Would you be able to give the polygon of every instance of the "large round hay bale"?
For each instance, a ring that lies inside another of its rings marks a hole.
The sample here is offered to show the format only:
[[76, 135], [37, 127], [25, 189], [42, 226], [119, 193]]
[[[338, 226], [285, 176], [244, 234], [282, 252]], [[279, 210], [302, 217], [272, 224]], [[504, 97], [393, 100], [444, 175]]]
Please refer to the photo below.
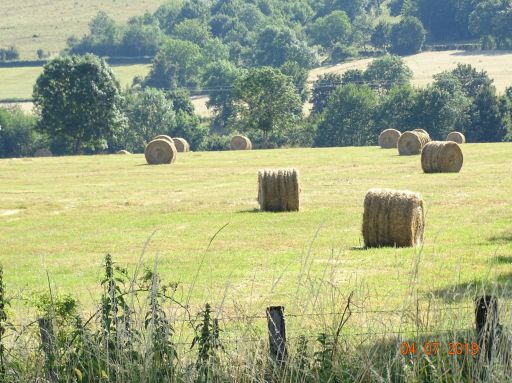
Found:
[[465, 135], [459, 132], [452, 132], [450, 133], [449, 133], [446, 139], [446, 141], [450, 141], [454, 142], [458, 144], [462, 144], [466, 143], [466, 140]]
[[421, 195], [415, 192], [386, 189], [372, 189], [367, 192], [364, 202], [363, 233], [365, 247], [383, 247], [387, 246], [406, 247], [411, 247], [422, 243], [423, 239], [424, 225], [424, 207]]
[[424, 145], [430, 141], [430, 137], [428, 135], [418, 131], [407, 131], [402, 134], [399, 139], [397, 144], [398, 150], [400, 155], [416, 155], [420, 154], [422, 149]]
[[423, 129], [419, 129], [420, 128], [412, 130], [415, 132], [419, 132], [424, 134], [428, 136], [430, 139], [430, 137], [429, 133], [425, 130]]
[[40, 148], [42, 149], [38, 149], [34, 154], [34, 157], [52, 157], [53, 155], [51, 151], [49, 149], [45, 148]]
[[379, 146], [384, 149], [390, 149], [397, 148], [398, 141], [401, 135], [401, 132], [395, 129], [387, 129], [383, 131], [382, 131], [380, 135], [379, 134], [378, 142]]
[[151, 165], [162, 164], [170, 164], [176, 162], [177, 152], [175, 146], [165, 139], [157, 139], [151, 141], [146, 147], [144, 152], [147, 163]]
[[457, 143], [450, 141], [434, 141], [426, 144], [423, 148], [421, 156], [421, 160], [422, 168], [425, 173], [448, 173], [459, 172], [463, 164], [463, 155], [462, 151]]
[[116, 154], [121, 155], [127, 155], [132, 154], [129, 151], [125, 150], [120, 150], [116, 152]]
[[299, 211], [300, 205], [300, 197], [299, 172], [295, 169], [266, 169], [259, 171], [258, 178], [259, 184], [258, 195], [258, 199], [261, 211], [279, 212], [288, 211]]
[[185, 139], [181, 138], [173, 138], [173, 141], [176, 148], [178, 152], [189, 152], [190, 150], [190, 146], [188, 142]]
[[230, 145], [230, 149], [233, 150], [251, 150], [252, 148], [252, 144], [249, 138], [245, 136], [241, 135], [235, 135], [231, 140]]

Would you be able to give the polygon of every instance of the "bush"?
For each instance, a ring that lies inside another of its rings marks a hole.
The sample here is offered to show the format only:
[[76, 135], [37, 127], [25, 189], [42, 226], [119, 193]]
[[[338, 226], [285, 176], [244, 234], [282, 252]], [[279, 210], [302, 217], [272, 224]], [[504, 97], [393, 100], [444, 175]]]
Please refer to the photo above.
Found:
[[0, 157], [17, 157], [32, 156], [36, 150], [46, 146], [46, 142], [41, 135], [37, 133], [35, 129], [37, 121], [36, 117], [32, 115], [26, 114], [17, 106], [12, 108], [0, 108]]
[[231, 136], [223, 135], [218, 135], [214, 134], [207, 137], [207, 138], [203, 146], [203, 150], [210, 151], [225, 151], [230, 149], [230, 146]]
[[18, 49], [14, 46], [11, 46], [7, 48], [0, 48], [0, 61], [4, 61], [15, 60], [19, 59], [19, 53]]
[[391, 40], [391, 51], [394, 53], [404, 55], [417, 53], [422, 49], [426, 36], [426, 32], [420, 20], [415, 17], [406, 17], [399, 23], [392, 26], [390, 42]]
[[334, 62], [339, 62], [358, 56], [358, 52], [356, 48], [342, 43], [337, 43], [333, 48], [332, 52], [331, 53], [331, 61]]

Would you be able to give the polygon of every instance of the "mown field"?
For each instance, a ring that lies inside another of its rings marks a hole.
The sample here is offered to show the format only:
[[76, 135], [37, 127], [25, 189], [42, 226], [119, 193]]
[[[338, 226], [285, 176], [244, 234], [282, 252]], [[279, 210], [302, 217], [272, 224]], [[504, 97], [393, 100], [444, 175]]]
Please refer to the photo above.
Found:
[[20, 0], [15, 2], [3, 1], [0, 10], [0, 19], [3, 23], [0, 27], [0, 47], [14, 45], [19, 49], [21, 59], [35, 59], [37, 49], [41, 48], [48, 52], [55, 54], [65, 48], [67, 38], [73, 35], [80, 37], [88, 31], [88, 25], [90, 21], [100, 10], [105, 12], [119, 23], [124, 23], [131, 17], [141, 15], [146, 11], [153, 12], [165, 1], [161, 0], [118, 0], [112, 1], [98, 0], [78, 1], [60, 0]]
[[[74, 293], [87, 308], [99, 298], [102, 258], [110, 252], [117, 263], [134, 271], [147, 240], [143, 262], [152, 267], [156, 256], [164, 280], [179, 283], [178, 296], [186, 298], [191, 290], [191, 305], [195, 310], [206, 301], [223, 306], [225, 312], [261, 313], [268, 304], [284, 304], [290, 312], [308, 312], [314, 309], [337, 310], [351, 290], [355, 291], [354, 302], [359, 308], [399, 310], [408, 305], [455, 308], [448, 317], [460, 326], [473, 324], [472, 300], [482, 287], [497, 287], [499, 293], [508, 299], [512, 277], [512, 182], [510, 177], [512, 144], [472, 144], [464, 146], [465, 164], [460, 174], [422, 174], [418, 157], [399, 157], [395, 151], [376, 148], [291, 149], [270, 151], [189, 153], [181, 155], [172, 166], [147, 166], [142, 155], [119, 156], [113, 155], [46, 158], [0, 159], [0, 258], [10, 294], [29, 297], [47, 289], [47, 272], [55, 293]], [[367, 190], [373, 186], [421, 191], [428, 207], [424, 249], [361, 249], [361, 229], [363, 200]], [[257, 212], [257, 169], [295, 166], [302, 174], [302, 211], [298, 213], [271, 214]], [[359, 318], [359, 325], [364, 326], [368, 318]], [[209, 240], [222, 228], [207, 250]]]

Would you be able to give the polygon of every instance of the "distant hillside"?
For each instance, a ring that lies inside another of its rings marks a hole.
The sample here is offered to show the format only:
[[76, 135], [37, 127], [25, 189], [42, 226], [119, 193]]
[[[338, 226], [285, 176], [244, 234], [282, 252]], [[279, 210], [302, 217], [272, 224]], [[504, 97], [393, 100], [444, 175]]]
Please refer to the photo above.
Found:
[[151, 12], [155, 11], [165, 0], [31, 0], [23, 0], [9, 1], [5, 0], [0, 7], [0, 47], [15, 45], [19, 50], [22, 59], [31, 59], [36, 58], [36, 50], [41, 48], [48, 52], [57, 53], [66, 46], [66, 39], [73, 34], [79, 37], [88, 32], [88, 22], [96, 15], [99, 10], [105, 11], [118, 22], [126, 22], [130, 17], [143, 14], [146, 10]]

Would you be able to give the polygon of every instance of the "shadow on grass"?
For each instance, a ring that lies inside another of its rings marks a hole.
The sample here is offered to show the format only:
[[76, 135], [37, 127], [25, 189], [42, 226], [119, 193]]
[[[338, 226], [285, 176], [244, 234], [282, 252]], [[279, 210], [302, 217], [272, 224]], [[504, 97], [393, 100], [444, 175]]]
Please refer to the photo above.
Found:
[[251, 208], [253, 209], [246, 209], [238, 211], [238, 213], [259, 213], [261, 212], [260, 209], [256, 208]]
[[498, 276], [495, 280], [490, 280], [486, 281], [478, 280], [456, 284], [430, 292], [435, 297], [441, 299], [447, 303], [455, 303], [460, 302], [468, 298], [472, 300], [479, 296], [486, 295], [494, 295], [505, 298], [512, 298], [512, 272]]
[[493, 264], [494, 263], [499, 264], [512, 264], [512, 256], [498, 256], [492, 259]]
[[505, 232], [495, 236], [491, 237], [490, 236], [489, 241], [495, 244], [507, 244], [512, 242], [512, 232]]

